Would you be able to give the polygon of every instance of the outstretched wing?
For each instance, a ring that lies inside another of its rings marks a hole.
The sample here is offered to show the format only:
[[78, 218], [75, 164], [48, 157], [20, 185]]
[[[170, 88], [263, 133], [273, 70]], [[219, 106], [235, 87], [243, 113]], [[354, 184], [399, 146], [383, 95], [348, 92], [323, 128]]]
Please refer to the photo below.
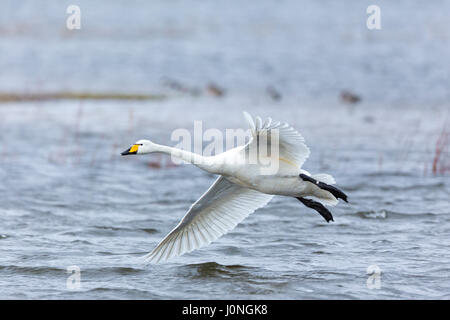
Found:
[[257, 209], [264, 206], [270, 201], [273, 196], [239, 186], [230, 182], [221, 175], [206, 192], [193, 204], [180, 222], [157, 246], [154, 250], [145, 257], [147, 262], [156, 263], [175, 257], [207, 245], [233, 229], [234, 227]]
[[248, 123], [252, 133], [252, 139], [247, 146], [250, 146], [251, 143], [256, 143], [261, 140], [260, 137], [264, 135], [265, 141], [271, 142], [270, 130], [277, 129], [279, 133], [279, 152], [280, 160], [285, 161], [294, 165], [301, 167], [308, 157], [310, 153], [309, 149], [306, 145], [304, 139], [300, 133], [287, 123], [273, 122], [271, 118], [268, 118], [263, 124], [260, 117], [256, 117], [254, 122], [252, 118], [248, 113], [244, 111], [244, 116]]

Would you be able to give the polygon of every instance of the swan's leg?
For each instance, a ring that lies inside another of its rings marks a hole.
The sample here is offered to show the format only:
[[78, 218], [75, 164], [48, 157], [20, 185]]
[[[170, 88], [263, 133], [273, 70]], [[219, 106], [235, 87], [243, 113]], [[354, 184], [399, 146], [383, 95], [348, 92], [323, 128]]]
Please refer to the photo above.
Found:
[[316, 185], [320, 188], [329, 192], [337, 199], [342, 198], [345, 202], [349, 202], [347, 200], [347, 195], [336, 187], [330, 185], [317, 180], [309, 176], [304, 174], [299, 175], [302, 180], [310, 182]]
[[311, 208], [317, 211], [328, 223], [330, 221], [334, 221], [331, 212], [324, 206], [320, 203], [313, 200], [300, 197], [296, 198], [301, 202], [307, 207]]

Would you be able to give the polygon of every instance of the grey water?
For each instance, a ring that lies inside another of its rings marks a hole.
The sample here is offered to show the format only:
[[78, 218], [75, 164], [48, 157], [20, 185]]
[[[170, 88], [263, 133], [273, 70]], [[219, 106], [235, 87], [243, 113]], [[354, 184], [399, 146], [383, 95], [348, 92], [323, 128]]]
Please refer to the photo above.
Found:
[[[448, 127], [450, 54], [449, 2], [381, 1], [382, 30], [366, 29], [366, 2], [304, 1], [127, 1], [101, 2], [77, 1], [82, 11], [82, 30], [68, 31], [65, 27], [66, 5], [55, 1], [3, 1], [0, 8], [0, 92], [103, 91], [164, 94], [166, 99], [145, 101], [75, 100], [15, 102], [0, 103], [0, 298], [9, 299], [450, 299], [450, 165], [447, 139], [436, 170], [432, 170], [438, 143]], [[215, 177], [189, 165], [173, 165], [169, 157], [155, 155], [121, 157], [119, 153], [141, 138], [175, 146], [170, 134], [181, 127], [193, 132], [194, 121], [201, 120], [204, 129], [247, 128], [241, 111], [288, 122], [301, 132], [312, 152], [303, 168], [313, 173], [331, 173], [350, 201], [331, 208], [335, 222], [327, 223], [317, 213], [301, 205], [296, 199], [276, 197], [265, 207], [256, 211], [229, 233], [208, 246], [159, 265], [144, 265], [141, 259], [177, 224], [191, 204], [211, 185]], [[362, 97], [358, 104], [345, 104], [339, 97], [341, 90], [350, 90]], [[80, 269], [80, 288], [70, 287], [72, 266]], [[224, 89], [224, 95], [216, 97], [204, 89], [210, 82]], [[380, 269], [378, 288], [373, 288], [368, 268]], [[277, 89], [281, 97], [275, 100], [266, 92], [269, 87]], [[173, 80], [189, 90], [180, 90], [166, 85]]]

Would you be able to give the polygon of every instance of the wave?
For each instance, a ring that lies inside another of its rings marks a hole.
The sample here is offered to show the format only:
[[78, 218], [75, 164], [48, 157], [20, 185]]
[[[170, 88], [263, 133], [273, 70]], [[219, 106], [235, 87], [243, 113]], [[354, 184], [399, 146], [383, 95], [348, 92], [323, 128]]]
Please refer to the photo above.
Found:
[[34, 275], [59, 274], [63, 274], [67, 272], [67, 270], [62, 268], [58, 268], [45, 266], [38, 266], [32, 267], [28, 266], [6, 265], [2, 265], [4, 266], [0, 266], [0, 271], [4, 271], [16, 274]]
[[419, 218], [430, 217], [438, 215], [437, 213], [428, 212], [418, 213], [404, 212], [400, 212], [382, 209], [378, 210], [359, 211], [354, 214], [364, 219], [376, 219], [399, 218], [409, 218], [407, 219], [415, 218]]
[[180, 271], [186, 275], [197, 278], [199, 277], [202, 278], [214, 277], [219, 278], [226, 278], [238, 276], [243, 274], [248, 275], [251, 270], [255, 269], [255, 268], [237, 264], [235, 265], [225, 265], [219, 264], [215, 262], [204, 262], [206, 263], [192, 264], [185, 265], [180, 267]]

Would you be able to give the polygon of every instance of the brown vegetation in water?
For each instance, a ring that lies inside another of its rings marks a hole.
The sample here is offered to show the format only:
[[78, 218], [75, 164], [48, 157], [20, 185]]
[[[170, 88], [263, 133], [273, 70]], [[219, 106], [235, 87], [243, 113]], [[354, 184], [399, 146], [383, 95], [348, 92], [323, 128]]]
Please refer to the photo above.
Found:
[[81, 92], [56, 92], [52, 93], [0, 93], [0, 103], [32, 101], [62, 100], [156, 100], [163, 99], [166, 97], [164, 95], [156, 94], [138, 94], [116, 93], [109, 93], [107, 92], [103, 93]]
[[447, 171], [450, 172], [449, 142], [450, 132], [446, 123], [436, 142], [434, 155], [432, 165], [432, 170], [433, 174], [445, 174]]

